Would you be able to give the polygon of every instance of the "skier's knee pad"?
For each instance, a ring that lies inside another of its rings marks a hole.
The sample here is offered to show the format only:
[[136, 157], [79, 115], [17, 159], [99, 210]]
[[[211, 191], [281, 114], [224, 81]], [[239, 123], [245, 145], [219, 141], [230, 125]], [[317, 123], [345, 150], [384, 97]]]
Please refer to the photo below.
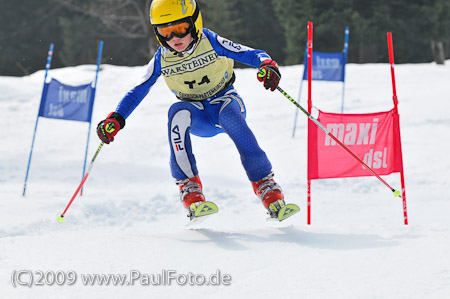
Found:
[[186, 110], [191, 111], [189, 110], [193, 107], [192, 106], [190, 103], [184, 102], [175, 102], [170, 108], [168, 112], [168, 118], [170, 123], [176, 113], [182, 110]]
[[230, 103], [224, 103], [225, 108], [224, 106], [221, 110], [219, 118], [220, 125], [226, 130], [228, 128], [241, 125], [245, 122], [246, 111], [242, 101], [239, 97], [232, 95], [228, 95]]

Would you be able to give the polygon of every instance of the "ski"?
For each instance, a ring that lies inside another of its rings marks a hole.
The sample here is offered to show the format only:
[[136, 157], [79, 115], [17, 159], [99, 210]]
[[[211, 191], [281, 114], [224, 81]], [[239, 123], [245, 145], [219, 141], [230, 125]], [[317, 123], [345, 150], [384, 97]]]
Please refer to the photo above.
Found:
[[[195, 212], [190, 216], [190, 221], [185, 226], [190, 226], [196, 224], [202, 223], [208, 218], [212, 215], [218, 212], [218, 206], [212, 202], [205, 201], [201, 203], [196, 207]], [[286, 204], [279, 210], [278, 214], [273, 217], [269, 217], [266, 221], [278, 221], [280, 222], [286, 219], [299, 212], [300, 208], [295, 204]]]
[[195, 212], [191, 215], [190, 216], [190, 222], [185, 225], [189, 226], [195, 223], [196, 224], [200, 223], [207, 219], [210, 216], [218, 212], [218, 208], [217, 205], [212, 202], [205, 201], [200, 204], [196, 207]]
[[267, 221], [276, 221], [278, 220], [280, 222], [292, 216], [300, 211], [300, 208], [295, 204], [286, 204], [280, 209], [276, 217], [271, 217], [267, 218]]
[[300, 208], [295, 204], [287, 204], [279, 211], [278, 216], [278, 220], [281, 221], [282, 221], [295, 214], [299, 212], [300, 210]]

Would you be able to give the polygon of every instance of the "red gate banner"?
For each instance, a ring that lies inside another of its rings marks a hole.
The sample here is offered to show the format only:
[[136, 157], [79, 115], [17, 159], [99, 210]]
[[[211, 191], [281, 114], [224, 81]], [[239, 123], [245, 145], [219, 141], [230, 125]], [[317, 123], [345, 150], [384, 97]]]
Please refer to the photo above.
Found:
[[[344, 114], [326, 113], [319, 110], [318, 121], [370, 167], [380, 175], [387, 175], [396, 172], [402, 172], [402, 160], [399, 121], [399, 115], [393, 109], [385, 112], [366, 114]], [[347, 177], [369, 176], [373, 175], [314, 124], [308, 127], [308, 160], [308, 179], [342, 178]]]
[[[307, 207], [307, 225], [311, 224], [311, 180], [319, 179], [370, 176], [375, 172], [378, 176], [399, 172], [402, 186], [401, 196], [403, 204], [404, 225], [408, 224], [406, 200], [405, 181], [403, 167], [397, 95], [396, 91], [392, 34], [387, 32], [389, 59], [391, 71], [394, 107], [391, 111], [366, 114], [347, 114], [325, 113], [319, 110], [319, 115], [317, 119], [324, 130], [320, 129], [310, 118], [308, 122], [308, 152]], [[308, 22], [308, 112], [311, 113], [312, 103], [311, 91], [312, 55], [312, 22]], [[356, 156], [363, 160], [372, 171], [368, 170], [357, 161]], [[336, 144], [337, 139], [342, 144]], [[330, 134], [336, 139], [331, 139]], [[344, 150], [343, 144], [348, 151]]]

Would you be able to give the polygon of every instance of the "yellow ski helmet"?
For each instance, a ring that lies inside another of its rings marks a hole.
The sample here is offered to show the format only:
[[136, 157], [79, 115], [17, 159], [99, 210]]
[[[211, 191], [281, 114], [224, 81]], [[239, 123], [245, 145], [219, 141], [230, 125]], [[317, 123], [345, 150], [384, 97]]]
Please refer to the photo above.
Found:
[[160, 44], [165, 47], [174, 50], [165, 42], [170, 39], [172, 35], [168, 38], [165, 37], [158, 32], [158, 27], [167, 27], [185, 22], [189, 23], [188, 32], [192, 35], [195, 44], [201, 36], [203, 31], [202, 17], [198, 5], [195, 0], [153, 0], [150, 9], [150, 22], [154, 30], [156, 36]]

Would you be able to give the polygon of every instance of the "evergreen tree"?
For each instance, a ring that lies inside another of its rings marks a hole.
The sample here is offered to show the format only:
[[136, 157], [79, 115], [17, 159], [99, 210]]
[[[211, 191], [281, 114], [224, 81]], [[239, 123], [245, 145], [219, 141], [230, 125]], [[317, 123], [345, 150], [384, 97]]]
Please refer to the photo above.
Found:
[[[59, 42], [60, 32], [56, 16], [64, 14], [59, 7], [54, 7], [46, 0], [41, 1], [23, 0], [18, 2], [13, 0], [0, 1], [0, 75], [14, 75], [16, 76], [27, 75], [45, 66], [46, 55], [51, 42]], [[56, 56], [54, 62], [60, 63]]]
[[231, 40], [236, 41], [244, 38], [243, 24], [242, 19], [238, 17], [238, 0], [221, 1], [217, 0], [201, 0], [196, 2], [198, 3], [202, 13], [203, 22], [203, 26], [217, 33], [222, 36]]
[[306, 27], [308, 21], [313, 21], [313, 0], [287, 0], [283, 1], [273, 0], [272, 3], [279, 22], [284, 31], [285, 43], [286, 43], [285, 50], [285, 57], [284, 64], [297, 64], [302, 62], [304, 50], [306, 43], [307, 34]]
[[447, 0], [434, 0], [430, 1], [421, 1], [411, 6], [417, 13], [418, 17], [416, 20], [416, 36], [427, 42], [430, 47], [433, 60], [439, 64], [443, 64], [446, 58], [445, 46], [450, 40], [450, 2]]

